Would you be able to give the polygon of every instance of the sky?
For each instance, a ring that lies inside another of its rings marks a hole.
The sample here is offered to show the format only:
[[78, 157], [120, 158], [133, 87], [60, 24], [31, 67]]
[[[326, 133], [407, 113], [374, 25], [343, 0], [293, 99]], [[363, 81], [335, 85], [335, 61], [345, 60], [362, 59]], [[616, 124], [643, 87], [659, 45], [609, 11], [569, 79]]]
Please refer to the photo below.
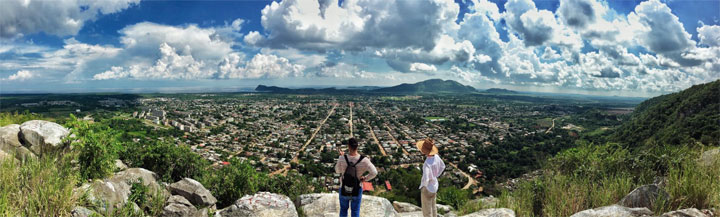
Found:
[[385, 86], [416, 82], [432, 78], [451, 79], [480, 89], [499, 88], [527, 91], [649, 97], [679, 91], [694, 85], [720, 79], [720, 0], [633, 1], [573, 0], [548, 1], [512, 0], [342, 0], [215, 1], [71, 0], [0, 0], [0, 93], [160, 92], [233, 91], [251, 89], [259, 84], [293, 87], [360, 86]]

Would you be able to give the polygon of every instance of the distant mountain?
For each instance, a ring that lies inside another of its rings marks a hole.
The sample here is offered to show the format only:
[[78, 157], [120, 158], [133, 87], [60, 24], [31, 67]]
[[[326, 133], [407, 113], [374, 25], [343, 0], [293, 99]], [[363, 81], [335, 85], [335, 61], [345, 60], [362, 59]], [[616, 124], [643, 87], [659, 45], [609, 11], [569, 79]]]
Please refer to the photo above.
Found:
[[408, 84], [406, 83], [390, 87], [363, 86], [359, 87], [349, 87], [345, 89], [327, 88], [318, 89], [310, 88], [293, 89], [281, 87], [260, 85], [256, 87], [255, 91], [261, 92], [280, 93], [309, 94], [340, 94], [363, 93], [387, 93], [410, 94], [433, 93], [472, 93], [477, 92], [476, 89], [470, 86], [463, 85], [455, 81], [449, 80], [432, 79], [412, 84]]
[[519, 92], [515, 91], [501, 88], [491, 88], [486, 90], [483, 92], [491, 93], [495, 93], [512, 94], [516, 94]]
[[706, 145], [720, 145], [720, 108], [720, 79], [716, 81], [704, 84], [695, 85], [683, 91], [656, 97], [647, 100], [636, 107], [629, 120], [619, 127], [611, 138], [616, 141], [623, 142], [632, 146], [639, 146], [654, 142], [653, 144], [682, 145], [687, 145], [700, 142]]
[[430, 79], [418, 83], [410, 84], [405, 83], [395, 86], [377, 89], [371, 91], [378, 93], [409, 93], [413, 94], [422, 93], [472, 93], [477, 91], [476, 89], [470, 86], [463, 85], [457, 82], [452, 80]]

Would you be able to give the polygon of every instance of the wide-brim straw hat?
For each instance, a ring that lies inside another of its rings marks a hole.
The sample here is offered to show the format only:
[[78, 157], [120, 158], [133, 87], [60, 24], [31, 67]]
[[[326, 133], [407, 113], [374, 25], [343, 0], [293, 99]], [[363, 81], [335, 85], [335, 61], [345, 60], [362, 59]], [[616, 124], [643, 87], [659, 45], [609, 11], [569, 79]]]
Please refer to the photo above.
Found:
[[424, 154], [429, 155], [435, 155], [439, 152], [438, 148], [434, 145], [434, 142], [430, 139], [424, 139], [426, 140], [422, 140], [416, 143], [416, 147]]

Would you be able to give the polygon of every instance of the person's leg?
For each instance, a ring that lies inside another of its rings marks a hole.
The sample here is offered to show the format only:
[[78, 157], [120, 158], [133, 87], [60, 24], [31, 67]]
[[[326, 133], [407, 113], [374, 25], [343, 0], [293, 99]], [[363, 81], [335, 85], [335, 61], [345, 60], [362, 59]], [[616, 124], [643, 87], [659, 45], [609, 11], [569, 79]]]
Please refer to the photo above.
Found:
[[347, 217], [348, 215], [348, 210], [350, 203], [350, 197], [344, 196], [343, 195], [339, 193], [339, 201], [340, 207], [339, 216], [342, 217]]
[[431, 209], [430, 204], [428, 200], [428, 196], [427, 194], [429, 193], [424, 186], [421, 190], [421, 204], [422, 212], [424, 217], [430, 217], [431, 215]]
[[361, 187], [359, 195], [352, 198], [351, 205], [351, 217], [359, 217], [360, 215], [360, 211], [362, 199], [362, 189]]
[[431, 213], [430, 213], [432, 217], [436, 217], [438, 216], [437, 212], [436, 199], [436, 193], [430, 193], [428, 190], [429, 204], [430, 202]]

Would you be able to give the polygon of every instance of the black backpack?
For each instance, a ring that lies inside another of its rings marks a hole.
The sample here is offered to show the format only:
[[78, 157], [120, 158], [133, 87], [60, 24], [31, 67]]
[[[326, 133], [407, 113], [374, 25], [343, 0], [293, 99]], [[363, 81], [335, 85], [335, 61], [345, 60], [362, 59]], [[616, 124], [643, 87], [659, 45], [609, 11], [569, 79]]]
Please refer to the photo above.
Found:
[[357, 174], [357, 170], [356, 165], [361, 162], [365, 157], [361, 155], [358, 161], [354, 163], [350, 163], [347, 155], [344, 155], [346, 162], [347, 162], [347, 166], [342, 179], [341, 191], [341, 195], [346, 196], [355, 196], [359, 195], [360, 185], [361, 184]]

